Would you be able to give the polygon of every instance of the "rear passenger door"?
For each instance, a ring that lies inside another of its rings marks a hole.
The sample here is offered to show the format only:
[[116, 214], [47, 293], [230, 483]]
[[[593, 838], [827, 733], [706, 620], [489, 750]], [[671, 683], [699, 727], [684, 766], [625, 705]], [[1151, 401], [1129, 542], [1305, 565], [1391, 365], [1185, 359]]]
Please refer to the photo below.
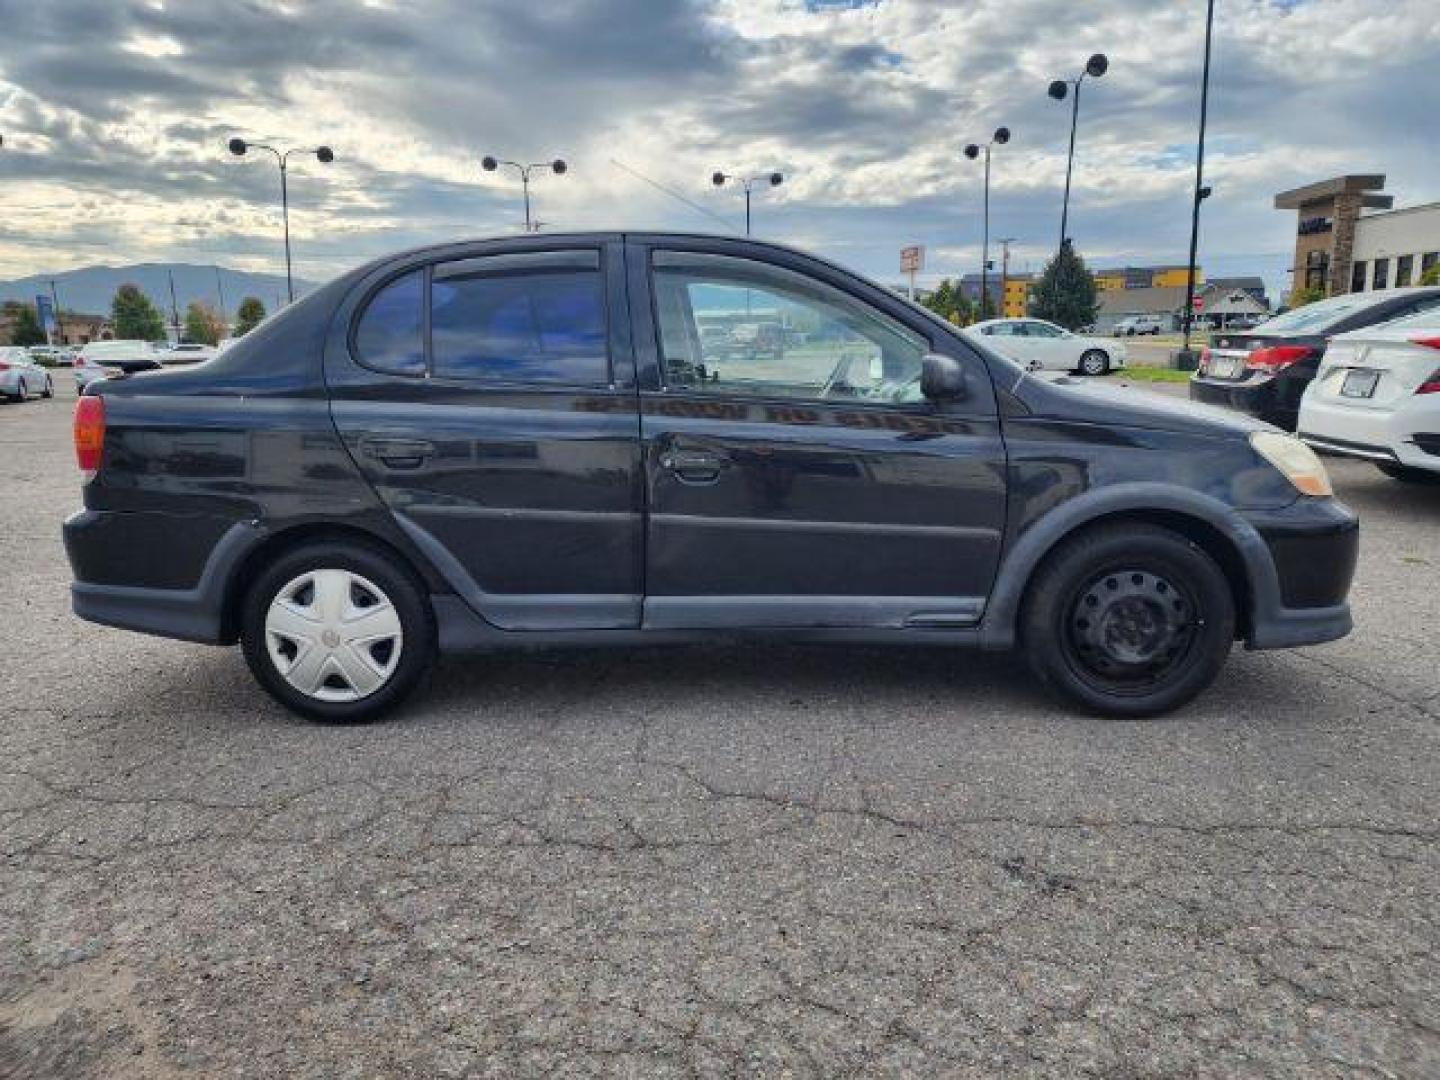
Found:
[[412, 257], [371, 274], [343, 305], [327, 346], [326, 369], [334, 420], [352, 456], [403, 530], [478, 613], [501, 629], [634, 628], [640, 622], [642, 521], [637, 408], [621, 246], [609, 239], [592, 243], [521, 241]]

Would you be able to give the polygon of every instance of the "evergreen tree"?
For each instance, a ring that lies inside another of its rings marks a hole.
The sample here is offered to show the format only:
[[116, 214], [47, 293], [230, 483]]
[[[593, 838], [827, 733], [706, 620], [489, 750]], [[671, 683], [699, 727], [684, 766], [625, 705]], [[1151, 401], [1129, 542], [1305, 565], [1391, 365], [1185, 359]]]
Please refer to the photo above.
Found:
[[263, 304], [258, 298], [251, 296], [243, 299], [238, 307], [235, 337], [241, 337], [260, 324], [266, 317], [266, 310]]
[[163, 341], [166, 336], [163, 318], [147, 296], [134, 284], [123, 284], [118, 289], [112, 302], [112, 319], [115, 339], [123, 340]]
[[1088, 270], [1083, 260], [1066, 240], [1058, 254], [1050, 260], [1035, 285], [1030, 312], [1034, 317], [1052, 322], [1071, 330], [1094, 324], [1100, 308], [1093, 276]]
[[185, 319], [185, 337], [187, 341], [213, 346], [218, 344], [224, 329], [223, 319], [215, 309], [203, 301], [192, 301], [187, 308]]
[[19, 305], [11, 333], [11, 343], [19, 347], [46, 344], [46, 335], [41, 327], [34, 307], [30, 305]]

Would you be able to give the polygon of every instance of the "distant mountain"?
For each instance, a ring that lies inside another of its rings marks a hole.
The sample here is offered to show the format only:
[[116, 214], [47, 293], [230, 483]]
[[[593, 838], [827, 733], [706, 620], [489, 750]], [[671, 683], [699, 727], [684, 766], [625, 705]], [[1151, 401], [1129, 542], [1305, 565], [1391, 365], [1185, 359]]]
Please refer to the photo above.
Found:
[[[149, 263], [123, 266], [97, 266], [0, 282], [0, 301], [15, 300], [32, 303], [38, 294], [48, 295], [52, 278], [63, 310], [99, 315], [109, 314], [115, 290], [122, 284], [131, 283], [140, 287], [169, 320], [171, 304], [170, 273], [174, 278], [175, 298], [182, 319], [190, 301], [200, 299], [218, 307], [221, 287], [226, 307], [232, 317], [241, 299], [254, 295], [272, 312], [287, 295], [284, 275], [245, 272], [219, 267], [219, 289], [215, 266], [178, 263]], [[315, 287], [314, 283], [295, 279], [295, 291], [297, 298]]]

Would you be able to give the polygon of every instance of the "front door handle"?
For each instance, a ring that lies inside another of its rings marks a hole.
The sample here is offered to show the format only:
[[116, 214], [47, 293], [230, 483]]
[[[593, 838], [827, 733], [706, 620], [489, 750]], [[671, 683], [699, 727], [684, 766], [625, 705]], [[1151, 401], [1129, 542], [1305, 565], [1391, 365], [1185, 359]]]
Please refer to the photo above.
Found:
[[394, 469], [415, 469], [420, 467], [426, 459], [434, 454], [435, 448], [433, 444], [424, 440], [401, 438], [368, 438], [361, 441], [360, 448], [363, 455]]
[[660, 463], [662, 467], [673, 472], [681, 479], [696, 482], [712, 481], [718, 478], [720, 471], [724, 464], [724, 457], [710, 451], [673, 449], [662, 453]]

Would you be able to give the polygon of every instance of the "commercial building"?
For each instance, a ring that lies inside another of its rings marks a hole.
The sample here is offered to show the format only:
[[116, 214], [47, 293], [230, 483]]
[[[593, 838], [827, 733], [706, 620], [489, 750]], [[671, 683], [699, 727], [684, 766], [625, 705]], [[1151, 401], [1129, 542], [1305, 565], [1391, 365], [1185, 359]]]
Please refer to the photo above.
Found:
[[[1029, 301], [1038, 275], [1031, 273], [1010, 273], [1004, 276], [991, 272], [986, 283], [992, 309], [999, 312], [998, 317], [1015, 318], [1024, 317], [1028, 312]], [[978, 304], [981, 293], [981, 275], [977, 273], [963, 275], [960, 281], [961, 294], [973, 304]]]
[[1347, 174], [1277, 194], [1274, 199], [1276, 209], [1296, 210], [1296, 237], [1292, 289], [1316, 289], [1328, 296], [1417, 284], [1423, 274], [1440, 261], [1440, 202], [1393, 210], [1393, 196], [1383, 193], [1384, 174]]

